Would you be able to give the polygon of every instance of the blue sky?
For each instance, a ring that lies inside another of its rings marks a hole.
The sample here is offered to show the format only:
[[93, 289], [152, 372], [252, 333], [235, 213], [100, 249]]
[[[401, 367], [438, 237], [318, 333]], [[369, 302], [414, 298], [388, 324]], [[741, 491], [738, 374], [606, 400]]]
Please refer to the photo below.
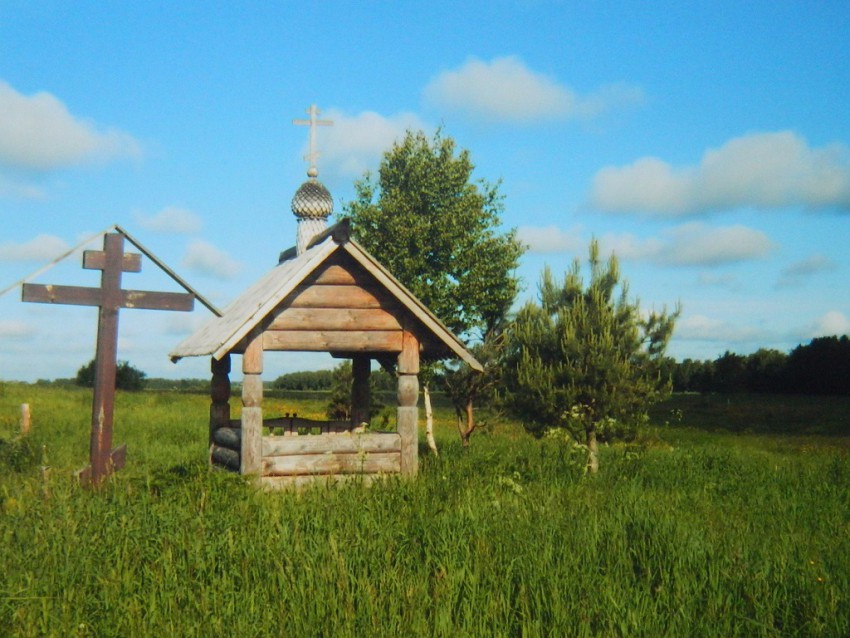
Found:
[[[744, 354], [765, 346], [786, 351], [817, 336], [850, 332], [850, 258], [846, 247], [850, 233], [850, 2], [558, 2], [546, 0], [469, 2], [68, 2], [0, 0], [0, 290], [27, 276], [92, 234], [119, 223], [214, 303], [223, 306], [276, 263], [278, 252], [294, 244], [295, 224], [289, 202], [305, 175], [306, 129], [291, 125], [314, 102], [335, 125], [318, 130], [320, 178], [334, 195], [336, 212], [354, 195], [352, 185], [406, 129], [442, 130], [471, 152], [478, 178], [502, 182], [505, 229], [516, 227], [529, 248], [521, 267], [525, 298], [533, 296], [544, 264], [562, 273], [576, 256], [584, 259], [592, 236], [620, 257], [624, 275], [644, 308], [683, 305], [669, 353], [678, 358], [713, 358], [728, 350]], [[94, 355], [96, 312], [90, 308], [21, 303], [19, 289], [0, 297], [0, 379], [67, 378]], [[167, 352], [208, 316], [200, 304], [192, 314], [126, 310], [121, 312], [119, 355], [156, 377], [207, 377], [207, 360], [168, 361]], [[36, 283], [97, 286], [98, 272], [82, 270], [77, 255], [33, 279]], [[124, 274], [125, 288], [178, 290], [148, 259], [141, 274]], [[332, 365], [331, 360], [281, 353], [267, 374]]]

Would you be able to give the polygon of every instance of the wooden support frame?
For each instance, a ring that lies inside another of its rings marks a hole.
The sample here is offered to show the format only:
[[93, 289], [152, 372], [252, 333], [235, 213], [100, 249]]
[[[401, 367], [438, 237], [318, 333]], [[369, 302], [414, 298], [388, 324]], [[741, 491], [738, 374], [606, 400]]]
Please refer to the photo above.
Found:
[[417, 405], [419, 392], [418, 374], [419, 370], [419, 340], [412, 332], [406, 331], [403, 334], [403, 346], [398, 358], [398, 393], [397, 426], [401, 441], [401, 474], [407, 476], [414, 476], [418, 470], [418, 409]]

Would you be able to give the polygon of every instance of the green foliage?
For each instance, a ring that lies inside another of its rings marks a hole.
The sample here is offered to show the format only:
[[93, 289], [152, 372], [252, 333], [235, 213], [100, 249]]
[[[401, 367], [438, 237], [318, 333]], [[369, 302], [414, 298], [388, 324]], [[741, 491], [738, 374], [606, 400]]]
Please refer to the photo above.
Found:
[[[0, 415], [16, 414], [24, 399], [33, 406], [35, 433], [42, 424], [50, 431], [52, 471], [45, 477], [38, 468], [0, 474], [0, 635], [17, 636], [471, 636], [548, 636], [829, 637], [850, 635], [850, 465], [846, 438], [743, 436], [671, 427], [662, 434], [671, 445], [610, 445], [599, 451], [609, 472], [591, 479], [583, 475], [583, 452], [563, 437], [532, 438], [510, 425], [480, 439], [474, 448], [462, 449], [447, 415], [438, 415], [441, 457], [424, 457], [415, 481], [387, 480], [368, 489], [358, 485], [280, 493], [258, 492], [237, 475], [209, 471], [205, 462], [208, 398], [171, 392], [118, 394], [115, 441], [128, 443], [128, 465], [96, 492], [78, 487], [70, 477], [87, 455], [90, 391], [10, 384], [0, 402]], [[835, 418], [846, 416], [847, 401], [835, 405]], [[808, 400], [814, 411], [825, 402]]]
[[762, 348], [749, 355], [739, 355], [728, 351], [713, 361], [696, 361], [687, 359], [673, 366], [674, 391], [720, 392], [728, 394], [749, 392], [821, 395], [850, 395], [850, 339], [845, 335], [814, 338], [810, 343], [797, 346], [788, 355], [773, 349]]
[[467, 149], [456, 153], [455, 142], [438, 131], [430, 141], [422, 132], [410, 132], [382, 157], [377, 181], [369, 174], [355, 183], [356, 199], [345, 206], [359, 243], [383, 264], [456, 334], [466, 334], [477, 329], [484, 332], [508, 310], [518, 290], [518, 280], [514, 273], [523, 250], [513, 230], [503, 234], [499, 230], [503, 202], [497, 186], [483, 181], [472, 183], [473, 166]]
[[[119, 361], [116, 368], [116, 374], [115, 385], [116, 389], [131, 391], [137, 391], [142, 390], [145, 386], [146, 373], [134, 367], [127, 361]], [[93, 359], [87, 364], [81, 367], [78, 371], [76, 377], [76, 384], [82, 387], [86, 387], [90, 388], [94, 386], [95, 370], [95, 360]]]
[[638, 304], [629, 299], [627, 285], [621, 284], [617, 260], [613, 255], [605, 265], [600, 261], [598, 244], [593, 240], [589, 253], [590, 280], [585, 287], [578, 258], [561, 285], [554, 280], [548, 268], [544, 270], [540, 286], [540, 305], [530, 302], [521, 309], [510, 328], [505, 378], [510, 404], [529, 430], [538, 435], [551, 428], [565, 428], [592, 447], [596, 435], [605, 440], [623, 436], [632, 437], [635, 429], [645, 418], [647, 407], [669, 394], [669, 380], [660, 373], [664, 351], [678, 313], [654, 312], [642, 317]]
[[272, 382], [272, 387], [276, 389], [287, 390], [297, 390], [301, 391], [308, 390], [312, 391], [321, 390], [328, 390], [332, 388], [333, 384], [333, 372], [330, 370], [318, 370], [316, 371], [301, 371], [283, 374]]
[[[353, 368], [351, 360], [345, 360], [331, 371], [332, 383], [330, 390], [330, 397], [326, 411], [327, 418], [334, 420], [350, 420], [352, 411], [352, 395]], [[385, 390], [388, 381], [393, 379], [384, 370], [374, 371], [370, 374], [370, 418], [374, 417], [383, 410], [384, 405], [380, 399], [381, 394], [380, 390]]]

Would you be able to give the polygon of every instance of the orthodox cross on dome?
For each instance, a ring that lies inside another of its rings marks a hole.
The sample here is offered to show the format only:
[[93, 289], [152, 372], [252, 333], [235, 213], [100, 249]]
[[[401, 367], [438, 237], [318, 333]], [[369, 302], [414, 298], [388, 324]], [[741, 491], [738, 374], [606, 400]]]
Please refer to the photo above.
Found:
[[319, 154], [316, 148], [316, 126], [332, 126], [334, 121], [317, 119], [318, 114], [321, 112], [314, 103], [306, 111], [310, 116], [310, 120], [302, 119], [295, 119], [291, 122], [295, 125], [310, 126], [309, 143], [309, 149], [308, 153], [304, 158], [310, 162], [310, 165], [307, 173], [309, 177], [315, 177], [319, 174], [316, 165], [316, 160]]

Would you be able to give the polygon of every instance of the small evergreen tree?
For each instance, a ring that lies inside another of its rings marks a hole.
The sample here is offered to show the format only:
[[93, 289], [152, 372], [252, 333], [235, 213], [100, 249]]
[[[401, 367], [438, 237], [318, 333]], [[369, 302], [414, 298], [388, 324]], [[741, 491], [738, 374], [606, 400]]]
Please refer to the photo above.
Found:
[[629, 300], [627, 283], [621, 283], [617, 259], [613, 254], [605, 265], [600, 259], [598, 243], [593, 240], [589, 251], [590, 280], [585, 288], [578, 258], [561, 284], [556, 283], [548, 267], [544, 270], [539, 289], [540, 304], [528, 303], [519, 312], [510, 328], [505, 373], [509, 404], [533, 434], [541, 435], [552, 428], [564, 428], [587, 446], [589, 472], [598, 470], [597, 440], [629, 435], [646, 416], [648, 406], [670, 394], [670, 378], [661, 374], [661, 363], [679, 311], [669, 314], [665, 311], [641, 315], [638, 302]]

